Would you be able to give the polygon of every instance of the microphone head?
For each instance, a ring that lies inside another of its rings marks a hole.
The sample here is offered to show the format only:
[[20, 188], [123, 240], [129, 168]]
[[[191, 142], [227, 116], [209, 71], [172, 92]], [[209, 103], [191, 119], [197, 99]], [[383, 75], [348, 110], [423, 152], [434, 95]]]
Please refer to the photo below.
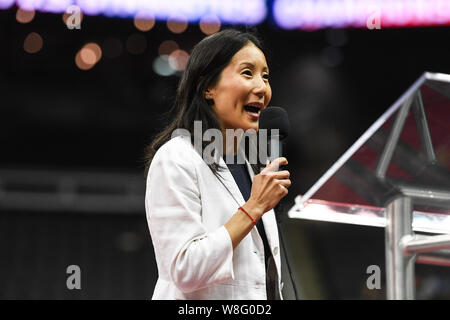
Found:
[[289, 133], [290, 125], [288, 118], [287, 112], [281, 107], [269, 106], [261, 112], [259, 120], [259, 129], [266, 129], [270, 138], [271, 129], [279, 129], [280, 137], [281, 140], [287, 137]]

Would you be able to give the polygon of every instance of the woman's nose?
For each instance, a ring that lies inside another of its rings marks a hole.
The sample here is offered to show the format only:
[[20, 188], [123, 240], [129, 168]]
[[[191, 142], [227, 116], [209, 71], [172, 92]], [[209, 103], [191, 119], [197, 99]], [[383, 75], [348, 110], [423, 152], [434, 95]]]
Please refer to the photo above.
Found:
[[262, 78], [263, 77], [257, 77], [257, 79], [255, 81], [253, 92], [259, 96], [264, 96], [268, 91], [268, 83], [265, 82]]

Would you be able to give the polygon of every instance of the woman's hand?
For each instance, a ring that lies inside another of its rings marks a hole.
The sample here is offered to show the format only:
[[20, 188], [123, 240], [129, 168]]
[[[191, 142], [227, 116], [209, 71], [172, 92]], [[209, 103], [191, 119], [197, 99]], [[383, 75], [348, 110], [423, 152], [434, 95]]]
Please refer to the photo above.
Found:
[[[288, 192], [287, 188], [292, 184], [289, 179], [290, 173], [286, 170], [277, 172], [280, 165], [285, 165], [288, 163], [286, 158], [282, 157], [275, 159], [272, 163], [268, 163], [266, 167], [262, 170], [260, 174], [254, 176], [250, 198], [243, 206], [253, 219], [259, 220], [264, 213], [275, 207], [278, 203]], [[233, 249], [235, 249], [245, 236], [251, 231], [254, 226], [252, 221], [242, 210], [238, 210], [225, 225], [232, 242]]]
[[251, 196], [244, 206], [245, 210], [254, 215], [254, 219], [259, 219], [266, 212], [274, 208], [282, 198], [288, 194], [288, 189], [291, 184], [289, 171], [285, 170], [281, 171], [277, 171], [281, 165], [287, 165], [288, 163], [287, 158], [281, 157], [276, 159], [271, 163], [270, 163], [262, 170], [260, 174], [254, 176], [252, 185]]

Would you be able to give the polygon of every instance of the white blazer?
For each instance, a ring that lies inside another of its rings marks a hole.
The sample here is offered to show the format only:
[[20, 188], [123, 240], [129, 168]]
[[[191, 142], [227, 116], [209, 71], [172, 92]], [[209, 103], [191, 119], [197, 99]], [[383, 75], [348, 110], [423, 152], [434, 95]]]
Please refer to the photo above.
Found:
[[[178, 136], [165, 143], [156, 153], [152, 161], [147, 178], [145, 203], [147, 220], [154, 248], [159, 275], [152, 299], [266, 299], [266, 278], [263, 242], [255, 226], [233, 251], [231, 239], [224, 225], [245, 201], [232, 175], [221, 157], [219, 164], [227, 170], [220, 171], [223, 181], [217, 178], [194, 148], [188, 137]], [[264, 214], [262, 218], [269, 245], [274, 257], [279, 280], [278, 287], [281, 295], [281, 264], [278, 233], [274, 211], [270, 210]], [[252, 168], [247, 161], [247, 167], [252, 181], [254, 174]]]

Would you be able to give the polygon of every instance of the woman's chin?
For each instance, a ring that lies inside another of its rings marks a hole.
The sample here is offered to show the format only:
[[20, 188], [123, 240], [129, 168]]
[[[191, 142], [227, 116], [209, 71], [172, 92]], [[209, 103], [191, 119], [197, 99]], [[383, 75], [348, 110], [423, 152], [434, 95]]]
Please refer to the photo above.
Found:
[[232, 125], [226, 126], [226, 128], [234, 128], [234, 130], [242, 129], [244, 132], [248, 130], [253, 130], [258, 131], [259, 126], [259, 122], [257, 121], [241, 121], [238, 123], [236, 123]]
[[245, 131], [249, 130], [253, 130], [258, 131], [258, 122], [254, 123], [246, 123], [241, 126], [241, 130], [242, 129]]

